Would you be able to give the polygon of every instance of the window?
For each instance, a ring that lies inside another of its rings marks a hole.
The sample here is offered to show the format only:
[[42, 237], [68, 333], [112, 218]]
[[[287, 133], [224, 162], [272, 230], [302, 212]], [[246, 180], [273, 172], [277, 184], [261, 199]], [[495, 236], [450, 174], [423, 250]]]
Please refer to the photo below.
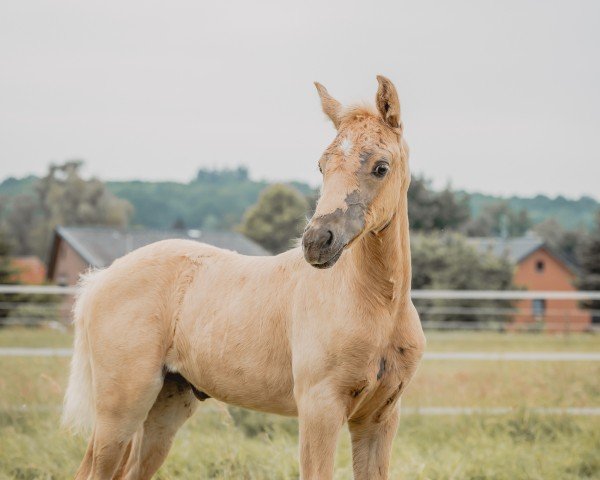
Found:
[[540, 317], [544, 315], [545, 314], [546, 306], [546, 300], [544, 299], [534, 299], [532, 302], [532, 312], [535, 318], [536, 317]]
[[535, 268], [536, 272], [540, 273], [544, 271], [545, 265], [544, 261], [542, 260], [537, 260], [535, 264]]

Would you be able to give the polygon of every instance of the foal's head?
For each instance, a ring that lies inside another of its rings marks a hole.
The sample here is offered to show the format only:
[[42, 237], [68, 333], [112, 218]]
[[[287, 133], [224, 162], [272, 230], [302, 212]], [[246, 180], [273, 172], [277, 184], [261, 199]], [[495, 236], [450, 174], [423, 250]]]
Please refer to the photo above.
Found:
[[324, 112], [332, 121], [337, 130], [337, 136], [321, 157], [318, 165], [323, 177], [322, 193], [313, 216], [306, 228], [302, 240], [305, 259], [315, 268], [328, 268], [334, 265], [344, 250], [363, 235], [380, 231], [390, 223], [396, 212], [401, 196], [406, 194], [410, 179], [408, 167], [408, 152], [402, 138], [402, 124], [400, 118], [400, 107], [397, 92], [391, 81], [378, 75], [379, 86], [376, 97], [377, 110], [366, 107], [355, 107], [345, 108], [327, 92], [323, 86], [316, 83]]

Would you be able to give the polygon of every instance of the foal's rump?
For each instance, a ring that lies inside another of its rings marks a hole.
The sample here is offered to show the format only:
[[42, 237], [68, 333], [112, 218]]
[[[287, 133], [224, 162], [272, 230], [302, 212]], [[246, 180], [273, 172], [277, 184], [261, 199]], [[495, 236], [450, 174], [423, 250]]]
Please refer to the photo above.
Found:
[[73, 320], [75, 332], [74, 350], [69, 380], [64, 402], [63, 424], [77, 431], [86, 431], [93, 425], [99, 398], [93, 398], [100, 384], [106, 383], [102, 376], [109, 377], [106, 372], [118, 379], [118, 372], [125, 371], [122, 377], [131, 376], [126, 385], [114, 385], [114, 391], [129, 390], [140, 370], [154, 369], [158, 378], [162, 374], [166, 353], [173, 340], [174, 326], [182, 296], [196, 267], [192, 259], [207, 255], [216, 256], [233, 254], [198, 242], [183, 240], [166, 240], [140, 248], [115, 261], [111, 266], [103, 270], [90, 271], [81, 277], [73, 310]]

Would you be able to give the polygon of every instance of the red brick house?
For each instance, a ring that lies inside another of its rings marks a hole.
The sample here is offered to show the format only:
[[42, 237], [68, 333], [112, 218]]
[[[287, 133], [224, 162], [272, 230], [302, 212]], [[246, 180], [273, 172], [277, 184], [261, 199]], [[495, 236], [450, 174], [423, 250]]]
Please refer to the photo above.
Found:
[[[518, 287], [533, 291], [576, 291], [574, 284], [577, 274], [577, 267], [568, 259], [551, 248], [540, 239], [534, 236], [526, 236], [517, 238], [474, 238], [469, 240], [479, 251], [491, 253], [497, 256], [506, 258], [515, 265], [513, 282]], [[519, 309], [519, 314], [513, 318], [516, 324], [539, 323], [548, 331], [581, 331], [589, 328], [592, 321], [590, 313], [580, 308], [577, 300], [539, 299], [517, 301], [514, 306]]]
[[104, 227], [57, 227], [55, 231], [48, 263], [47, 276], [48, 280], [59, 285], [71, 286], [76, 284], [81, 274], [91, 267], [96, 268], [108, 267], [113, 261], [131, 251], [143, 246], [157, 241], [174, 238], [189, 239], [202, 242], [248, 255], [270, 255], [267, 251], [243, 235], [235, 232], [227, 232], [188, 230], [169, 230], [119, 229]]
[[46, 279], [46, 266], [42, 260], [39, 257], [31, 255], [32, 256], [20, 256], [11, 258], [11, 267], [17, 271], [13, 280], [16, 283], [31, 285], [39, 285], [44, 283]]

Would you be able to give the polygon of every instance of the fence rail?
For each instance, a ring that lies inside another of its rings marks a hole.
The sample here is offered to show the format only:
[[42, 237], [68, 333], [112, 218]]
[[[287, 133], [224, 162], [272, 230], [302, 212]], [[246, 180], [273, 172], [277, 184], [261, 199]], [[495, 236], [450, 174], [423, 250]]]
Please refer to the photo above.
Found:
[[473, 290], [414, 290], [410, 293], [413, 299], [445, 299], [456, 300], [460, 299], [471, 300], [518, 300], [535, 299], [558, 300], [600, 300], [600, 291], [514, 291]]
[[[600, 291], [523, 291], [455, 290], [413, 290], [411, 294], [417, 306], [424, 328], [432, 330], [444, 330], [537, 331], [547, 329], [558, 331], [600, 331], [600, 324], [592, 322], [588, 319], [600, 320], [600, 310], [587, 310], [577, 309], [572, 302], [586, 300], [600, 300]], [[49, 324], [54, 326], [67, 325], [70, 319], [70, 306], [72, 297], [77, 293], [77, 287], [51, 286], [0, 285], [0, 325], [30, 325]], [[550, 303], [551, 308], [544, 309], [543, 313], [525, 308], [517, 303], [521, 308], [516, 308], [514, 303], [525, 300], [571, 301], [569, 308], [559, 308]]]
[[[545, 362], [600, 362], [600, 352], [425, 352], [423, 360], [466, 361], [494, 361]], [[36, 348], [18, 347], [0, 347], [0, 357], [71, 357], [73, 350], [69, 348], [58, 348], [40, 347]]]
[[[514, 300], [537, 299], [568, 300], [600, 300], [600, 291], [540, 291], [518, 290], [514, 291], [482, 290], [412, 290], [411, 295], [412, 299], [445, 299], [456, 300], [460, 299], [471, 300]], [[74, 295], [77, 291], [77, 287], [65, 286], [41, 285], [0, 285], [0, 293], [29, 294], [66, 295]]]

